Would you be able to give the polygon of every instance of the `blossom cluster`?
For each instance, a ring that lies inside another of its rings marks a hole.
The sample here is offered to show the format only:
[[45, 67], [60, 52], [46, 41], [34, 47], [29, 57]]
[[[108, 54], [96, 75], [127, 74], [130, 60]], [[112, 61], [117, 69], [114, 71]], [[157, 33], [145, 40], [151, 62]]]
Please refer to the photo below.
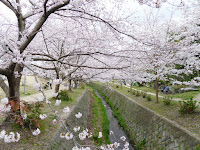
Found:
[[39, 130], [38, 128], [31, 133], [35, 136], [41, 133], [40, 129]]
[[[103, 150], [114, 150], [114, 149], [119, 147], [120, 145], [121, 144], [116, 142], [112, 144], [108, 144], [105, 146], [101, 146], [100, 149]], [[122, 150], [129, 150], [129, 143], [127, 142], [125, 142], [124, 147]]]
[[79, 148], [76, 146], [71, 149], [73, 150], [90, 150], [90, 147], [84, 147], [86, 148], [83, 147]]
[[92, 137], [92, 133], [89, 133], [87, 128], [86, 130], [84, 130], [80, 133], [79, 134], [79, 139], [82, 140], [86, 139], [87, 136], [89, 138]]
[[55, 85], [58, 85], [62, 83], [62, 80], [60, 79], [54, 79], [53, 82]]
[[43, 120], [48, 117], [47, 116], [46, 114], [40, 114], [39, 117], [42, 121]]
[[5, 98], [1, 99], [1, 104], [2, 104], [4, 105], [0, 105], [0, 114], [3, 113], [10, 112], [11, 108], [10, 104], [9, 106], [8, 104], [8, 100], [9, 102], [8, 98]]
[[8, 134], [7, 135], [5, 130], [2, 130], [0, 133], [0, 140], [4, 140], [5, 143], [18, 142], [20, 139], [20, 134], [18, 133], [15, 134], [14, 132], [11, 132]]

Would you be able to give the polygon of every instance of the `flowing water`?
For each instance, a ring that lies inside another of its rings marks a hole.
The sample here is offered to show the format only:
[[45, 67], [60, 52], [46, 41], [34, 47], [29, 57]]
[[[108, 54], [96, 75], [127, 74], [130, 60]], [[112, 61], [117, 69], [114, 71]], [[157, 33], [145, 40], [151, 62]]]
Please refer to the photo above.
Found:
[[[125, 142], [120, 139], [123, 136], [127, 137], [126, 138], [126, 142], [129, 142], [130, 141], [127, 136], [123, 129], [119, 124], [117, 119], [113, 116], [113, 112], [111, 108], [106, 102], [99, 94], [97, 91], [95, 92], [100, 99], [101, 97], [102, 102], [106, 109], [108, 117], [110, 121], [110, 131], [113, 131], [114, 134], [112, 135], [110, 135], [110, 139], [111, 143], [117, 142], [120, 143], [120, 147], [119, 147], [114, 150], [122, 150], [124, 147]], [[134, 149], [129, 143], [129, 150], [134, 150]]]

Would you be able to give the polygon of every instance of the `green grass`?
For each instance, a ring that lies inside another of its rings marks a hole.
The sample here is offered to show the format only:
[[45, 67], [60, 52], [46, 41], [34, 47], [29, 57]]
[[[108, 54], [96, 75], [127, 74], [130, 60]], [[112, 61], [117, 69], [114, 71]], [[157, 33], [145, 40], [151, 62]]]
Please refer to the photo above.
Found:
[[98, 91], [102, 97], [105, 97], [103, 98], [107, 101], [106, 102], [111, 108], [113, 112], [114, 117], [118, 120], [119, 124], [124, 130], [127, 134], [129, 138], [130, 136], [131, 142], [132, 143], [134, 143], [132, 135], [129, 134], [129, 131], [128, 126], [125, 120], [122, 116], [120, 112], [115, 108], [113, 104], [109, 99], [109, 98], [104, 95], [106, 94], [103, 94], [99, 89]]
[[[95, 99], [93, 106], [93, 113], [94, 117], [92, 121], [92, 125], [94, 130], [94, 133], [93, 138], [96, 144], [98, 145], [102, 145], [102, 143], [106, 144], [110, 144], [111, 143], [109, 137], [109, 126], [110, 122], [108, 118], [106, 110], [103, 104], [102, 103], [101, 99], [98, 97], [94, 91], [93, 89], [94, 101]], [[99, 132], [101, 132], [100, 128], [101, 130], [102, 128], [102, 132], [103, 136], [102, 138], [98, 138]]]
[[[73, 92], [68, 92], [68, 94], [71, 99], [70, 101], [62, 101], [60, 105], [58, 106], [56, 106], [54, 105], [56, 101], [56, 98], [53, 98], [49, 99], [51, 102], [52, 107], [57, 110], [58, 110], [58, 113], [62, 113], [63, 108], [67, 106], [70, 106], [75, 104], [77, 99], [80, 97], [85, 89], [79, 88], [81, 89], [74, 89]], [[52, 112], [51, 111], [51, 110], [49, 106], [47, 105], [49, 104], [44, 103], [44, 108], [42, 108], [42, 111], [46, 113]]]
[[150, 96], [152, 97], [152, 101], [147, 101], [147, 99], [146, 98], [142, 98], [142, 96], [137, 97], [130, 92], [128, 92], [128, 89], [130, 88], [123, 87], [122, 89], [114, 87], [115, 90], [129, 97], [135, 101], [148, 108], [165, 117], [169, 119], [174, 121], [180, 125], [186, 128], [190, 131], [196, 134], [200, 135], [199, 120], [200, 122], [200, 107], [197, 109], [195, 113], [191, 114], [180, 114], [178, 110], [180, 110], [180, 105], [178, 101], [171, 101], [170, 105], [165, 105], [163, 102], [163, 98], [160, 98], [159, 96], [159, 101], [160, 102], [156, 103], [156, 97], [154, 96]]
[[[39, 127], [40, 131], [41, 129], [41, 134], [38, 135], [37, 138], [31, 134], [33, 130], [29, 130], [28, 128], [22, 129], [18, 129], [18, 126], [15, 125], [15, 126], [13, 129], [11, 124], [6, 124], [4, 129], [7, 131], [10, 131], [8, 130], [19, 132], [21, 136], [21, 138], [19, 142], [15, 143], [15, 148], [13, 149], [20, 149], [21, 147], [25, 147], [25, 149], [35, 150], [38, 149], [46, 149], [48, 145], [50, 140], [52, 140], [52, 139], [58, 131], [60, 124], [54, 125], [52, 124], [52, 120], [56, 118], [55, 117], [51, 112], [51, 110], [48, 105], [44, 102], [42, 102], [44, 105], [44, 107], [41, 107], [42, 111], [42, 114], [47, 114], [48, 117], [46, 119], [42, 120], [42, 126]], [[73, 93], [69, 93], [71, 98], [73, 99], [73, 101], [67, 102], [68, 101], [62, 102], [59, 106], [55, 106], [55, 99], [51, 99], [51, 104], [55, 109], [61, 111], [57, 113], [61, 116], [64, 120], [65, 119], [64, 115], [67, 115], [62, 112], [62, 111], [64, 107], [69, 106], [69, 107], [73, 105], [73, 107], [77, 103], [76, 99], [81, 96], [84, 90], [85, 89], [75, 89], [74, 88]], [[10, 149], [10, 147], [9, 145], [5, 143], [0, 143], [2, 144], [1, 147], [3, 149]]]
[[180, 98], [184, 100], [187, 100], [191, 98], [192, 97], [194, 97], [200, 93], [199, 91], [191, 91], [187, 92], [174, 94], [167, 94], [167, 96], [169, 96], [173, 98]]
[[[161, 94], [160, 90], [159, 92], [159, 96], [167, 96], [173, 98], [179, 98], [183, 100], [187, 100], [191, 98], [192, 97], [194, 97], [200, 93], [200, 91], [191, 91], [182, 93], [169, 94], [163, 95], [165, 94]], [[131, 88], [135, 89], [143, 91], [148, 92], [155, 94], [156, 94], [156, 90], [152, 87], [140, 86], [134, 86]], [[124, 90], [124, 88], [128, 90], [129, 88], [123, 86], [122, 90], [123, 88]], [[116, 85], [113, 87], [117, 89], [116, 86]], [[112, 85], [111, 83], [110, 85]], [[200, 90], [200, 88], [198, 89]]]

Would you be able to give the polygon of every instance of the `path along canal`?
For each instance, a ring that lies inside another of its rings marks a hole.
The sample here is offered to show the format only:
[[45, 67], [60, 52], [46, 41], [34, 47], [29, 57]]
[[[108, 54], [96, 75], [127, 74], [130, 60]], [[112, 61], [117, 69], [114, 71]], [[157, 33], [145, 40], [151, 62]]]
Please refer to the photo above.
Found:
[[[110, 131], [113, 131], [114, 134], [113, 135], [109, 135], [111, 143], [117, 142], [121, 144], [120, 145], [117, 149], [116, 147], [115, 150], [122, 150], [124, 147], [125, 142], [120, 139], [122, 136], [126, 137], [126, 141], [125, 139], [126, 142], [130, 143], [130, 141], [123, 129], [119, 124], [117, 119], [114, 117], [113, 112], [111, 108], [106, 102], [100, 95], [97, 91], [95, 91], [96, 95], [100, 98], [101, 98], [102, 102], [106, 109], [107, 114], [110, 122]], [[129, 150], [134, 150], [134, 148], [129, 144]]]

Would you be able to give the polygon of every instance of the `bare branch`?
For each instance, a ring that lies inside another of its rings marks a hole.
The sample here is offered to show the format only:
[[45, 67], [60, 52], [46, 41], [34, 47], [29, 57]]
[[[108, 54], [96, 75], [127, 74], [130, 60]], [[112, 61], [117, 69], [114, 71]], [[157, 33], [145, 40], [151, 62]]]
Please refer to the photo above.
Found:
[[46, 13], [47, 14], [43, 14], [35, 26], [32, 31], [27, 37], [27, 38], [23, 44], [19, 46], [20, 53], [22, 53], [26, 48], [32, 40], [36, 35], [39, 30], [41, 29], [42, 25], [46, 22], [47, 18], [51, 15], [51, 13], [55, 12], [56, 10], [69, 4], [70, 0], [67, 0], [62, 3], [57, 4], [51, 7]]
[[0, 68], [0, 74], [7, 76], [8, 76], [10, 72], [9, 71], [7, 68], [5, 69]]
[[41, 69], [48, 70], [56, 70], [56, 68], [49, 68], [36, 65], [32, 64], [34, 66]]
[[45, 0], [43, 7], [44, 9], [44, 14], [46, 17], [47, 10], [46, 9], [47, 5], [46, 7], [48, 0]]
[[9, 95], [9, 89], [3, 78], [0, 76], [0, 86], [5, 93], [7, 98]]
[[18, 12], [17, 11], [9, 0], [0, 0], [0, 2], [1, 2], [6, 6], [17, 16], [18, 16]]

